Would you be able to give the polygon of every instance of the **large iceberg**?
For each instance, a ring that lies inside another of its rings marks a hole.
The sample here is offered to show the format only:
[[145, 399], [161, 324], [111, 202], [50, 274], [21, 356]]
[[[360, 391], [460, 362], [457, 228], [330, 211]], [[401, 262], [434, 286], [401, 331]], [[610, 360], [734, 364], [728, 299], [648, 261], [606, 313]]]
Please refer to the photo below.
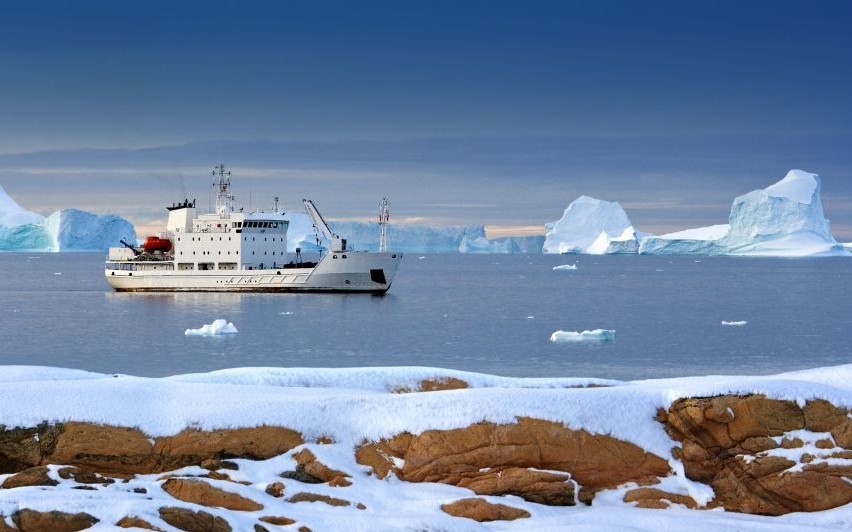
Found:
[[581, 196], [570, 204], [565, 210], [561, 219], [545, 225], [546, 233], [543, 248], [543, 253], [582, 253], [591, 254], [636, 253], [638, 249], [638, 239], [637, 234], [620, 203], [601, 200], [587, 196]]
[[21, 207], [0, 187], [0, 251], [102, 251], [124, 239], [129, 242], [136, 242], [136, 235], [133, 224], [115, 215], [98, 215], [75, 209], [66, 209], [55, 212], [46, 218]]
[[849, 256], [849, 252], [832, 237], [828, 221], [824, 215], [820, 195], [821, 185], [819, 175], [798, 170], [790, 170], [782, 180], [762, 190], [756, 190], [736, 198], [733, 203], [728, 224], [688, 230], [666, 235], [643, 238], [638, 252], [645, 254], [700, 254], [756, 256]]

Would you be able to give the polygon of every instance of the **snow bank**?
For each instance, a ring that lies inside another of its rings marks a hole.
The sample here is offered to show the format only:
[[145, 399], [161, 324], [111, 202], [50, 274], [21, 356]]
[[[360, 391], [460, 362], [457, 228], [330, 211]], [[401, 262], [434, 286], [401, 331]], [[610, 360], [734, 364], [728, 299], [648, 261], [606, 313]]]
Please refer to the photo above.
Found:
[[187, 336], [212, 336], [228, 334], [235, 334], [239, 332], [233, 324], [223, 319], [217, 319], [211, 324], [206, 324], [197, 329], [186, 329], [185, 334]]
[[604, 201], [587, 196], [581, 196], [570, 204], [565, 210], [561, 219], [545, 225], [546, 231], [543, 253], [584, 253], [593, 254], [616, 253], [635, 253], [639, 247], [635, 231], [620, 203]]
[[585, 330], [581, 332], [556, 330], [551, 336], [550, 340], [557, 343], [578, 342], [584, 342], [588, 341], [599, 342], [614, 341], [616, 330], [598, 329], [593, 330]]

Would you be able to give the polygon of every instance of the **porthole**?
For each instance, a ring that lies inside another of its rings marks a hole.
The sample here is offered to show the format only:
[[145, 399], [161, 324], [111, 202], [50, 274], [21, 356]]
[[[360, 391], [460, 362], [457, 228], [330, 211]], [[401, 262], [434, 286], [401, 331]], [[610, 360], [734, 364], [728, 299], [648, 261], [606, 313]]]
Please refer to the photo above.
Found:
[[333, 259], [337, 259], [337, 255], [333, 255]]
[[349, 280], [345, 280], [345, 284], [348, 285], [350, 284], [350, 281]]

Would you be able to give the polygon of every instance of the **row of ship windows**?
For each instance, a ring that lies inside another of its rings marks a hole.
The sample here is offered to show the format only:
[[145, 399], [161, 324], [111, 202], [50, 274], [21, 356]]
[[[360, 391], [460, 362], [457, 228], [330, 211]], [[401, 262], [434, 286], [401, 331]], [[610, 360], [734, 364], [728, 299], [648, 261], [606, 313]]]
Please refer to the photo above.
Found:
[[[195, 237], [191, 237], [192, 242], [193, 241], [197, 241]], [[202, 237], [198, 237], [198, 242], [202, 241]], [[274, 236], [271, 240], [275, 243], [276, 239]], [[214, 237], [210, 237], [210, 241], [214, 241]], [[223, 241], [223, 237], [219, 237], [219, 241]], [[248, 241], [248, 237], [244, 237], [244, 241]], [[264, 241], [268, 241], [268, 237], [264, 237]], [[177, 239], [179, 242], [181, 239], [179, 236]], [[228, 237], [228, 241], [231, 241], [231, 237]], [[252, 237], [252, 241], [255, 241], [255, 237]], [[281, 237], [280, 241], [284, 241], [283, 237], [282, 239]]]
[[277, 228], [281, 227], [282, 228], [285, 226], [283, 222], [257, 221], [247, 221], [245, 222], [234, 222], [234, 228]]
[[[209, 255], [212, 253], [208, 251], [201, 251], [202, 255]], [[270, 255], [276, 255], [276, 251], [272, 251]], [[181, 250], [178, 254], [182, 255], [185, 253]], [[232, 253], [228, 250], [225, 254], [229, 255]], [[192, 251], [192, 255], [196, 255], [196, 251]], [[218, 251], [218, 255], [222, 255], [222, 251]], [[235, 251], [235, 255], [239, 255], [239, 251]], [[252, 251], [252, 255], [255, 255], [257, 253], [254, 251]], [[266, 250], [262, 254], [267, 255], [268, 254]], [[284, 255], [284, 252], [280, 252], [279, 255]], [[345, 254], [342, 258], [346, 258]], [[337, 258], [336, 256], [333, 258]]]

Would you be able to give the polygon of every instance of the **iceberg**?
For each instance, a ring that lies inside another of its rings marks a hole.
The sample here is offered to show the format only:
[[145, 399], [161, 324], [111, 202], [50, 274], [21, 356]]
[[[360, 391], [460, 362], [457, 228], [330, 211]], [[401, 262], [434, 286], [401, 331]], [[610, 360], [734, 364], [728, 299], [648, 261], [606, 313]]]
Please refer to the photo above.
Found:
[[216, 319], [213, 323], [204, 325], [197, 329], [185, 329], [185, 336], [214, 336], [226, 334], [235, 334], [239, 332], [232, 323], [222, 319]]
[[552, 268], [555, 271], [570, 271], [577, 270], [578, 266], [575, 264], [562, 264], [564, 265], [559, 265]]
[[649, 254], [692, 254], [795, 257], [800, 256], [849, 256], [850, 254], [831, 234], [828, 220], [824, 216], [820, 195], [821, 185], [819, 175], [798, 170], [790, 170], [782, 180], [762, 190], [756, 190], [735, 198], [731, 210], [728, 224], [700, 228], [642, 239], [638, 253]]
[[[410, 253], [540, 253], [543, 240], [542, 236], [520, 237], [510, 237], [491, 240], [486, 237], [484, 226], [479, 224], [460, 225], [387, 224], [388, 249]], [[377, 222], [332, 221], [329, 222], [331, 229], [347, 240], [347, 245], [353, 250], [377, 252], [380, 230]], [[303, 213], [289, 213], [288, 252], [295, 252], [296, 248], [309, 252], [316, 252], [325, 249], [322, 241], [318, 241], [309, 216]]]
[[581, 332], [559, 330], [552, 333], [550, 340], [555, 343], [578, 342], [585, 342], [589, 341], [598, 342], [607, 342], [614, 341], [616, 330], [596, 329], [594, 330], [585, 330]]
[[21, 207], [0, 187], [0, 251], [103, 251], [117, 244], [122, 238], [131, 243], [136, 241], [136, 233], [132, 224], [126, 220], [115, 215], [98, 215], [75, 209], [65, 209], [55, 212], [46, 218]]
[[545, 225], [546, 233], [543, 248], [543, 253], [579, 253], [592, 254], [637, 253], [639, 245], [637, 235], [627, 215], [619, 203], [601, 200], [587, 196], [581, 196], [570, 204], [565, 210], [561, 219]]

